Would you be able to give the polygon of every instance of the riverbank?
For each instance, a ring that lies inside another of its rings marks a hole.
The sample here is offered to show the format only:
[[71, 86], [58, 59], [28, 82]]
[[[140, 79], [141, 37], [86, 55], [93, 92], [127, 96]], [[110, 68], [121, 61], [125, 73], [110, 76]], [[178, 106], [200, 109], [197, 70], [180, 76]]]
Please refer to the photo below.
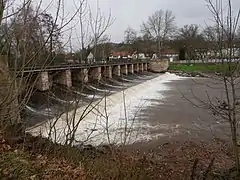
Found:
[[210, 180], [215, 176], [222, 176], [216, 172], [228, 170], [232, 167], [232, 154], [228, 144], [224, 141], [217, 139], [212, 140], [210, 143], [187, 141], [183, 143], [177, 142], [170, 142], [158, 145], [158, 148], [145, 150], [126, 146], [124, 147], [116, 147], [112, 146], [106, 147], [104, 151], [99, 151], [91, 148], [83, 150], [73, 147], [64, 146], [55, 144], [45, 139], [38, 137], [34, 137], [27, 135], [22, 140], [14, 141], [1, 137], [0, 152], [0, 178], [3, 179], [42, 179], [72, 179], [76, 180], [95, 179], [103, 180], [112, 179], [120, 180], [124, 179], [131, 180], [145, 179], [160, 180], [188, 179], [193, 175], [197, 180], [207, 172], [209, 166], [211, 170], [206, 174]]
[[[227, 63], [221, 64], [223, 63], [203, 63], [199, 64], [170, 64], [168, 70], [171, 71], [179, 72], [190, 73], [202, 73], [209, 74], [207, 73], [214, 74], [219, 74], [224, 73], [227, 75], [229, 71], [229, 64]], [[231, 63], [230, 68], [231, 66], [231, 70], [239, 70], [234, 68], [236, 68], [236, 63]]]

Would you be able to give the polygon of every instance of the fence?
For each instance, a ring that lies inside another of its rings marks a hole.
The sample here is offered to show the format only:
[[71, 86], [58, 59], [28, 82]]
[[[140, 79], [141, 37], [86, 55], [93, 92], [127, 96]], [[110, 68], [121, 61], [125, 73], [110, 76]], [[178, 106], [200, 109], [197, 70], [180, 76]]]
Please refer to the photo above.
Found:
[[[204, 59], [200, 60], [180, 60], [171, 62], [171, 64], [197, 64], [212, 63], [216, 63], [229, 62], [230, 60], [228, 59]], [[239, 59], [231, 59], [231, 63], [232, 62], [238, 62], [240, 61], [240, 57]]]

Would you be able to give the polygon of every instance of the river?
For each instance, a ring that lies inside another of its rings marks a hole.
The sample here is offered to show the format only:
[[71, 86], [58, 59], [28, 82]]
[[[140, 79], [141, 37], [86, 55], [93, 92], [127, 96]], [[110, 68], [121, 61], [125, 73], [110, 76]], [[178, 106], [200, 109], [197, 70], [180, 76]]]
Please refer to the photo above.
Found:
[[[144, 110], [148, 109], [148, 110], [157, 105], [161, 104], [164, 99], [169, 98], [163, 93], [171, 89], [167, 83], [174, 81], [180, 81], [186, 79], [169, 73], [164, 74], [156, 74], [151, 77], [152, 78], [140, 77], [138, 79], [124, 77], [125, 83], [124, 87], [116, 92], [110, 92], [111, 90], [90, 85], [89, 87], [97, 91], [102, 95], [104, 92], [109, 94], [106, 96], [101, 96], [101, 98], [94, 99], [94, 101], [90, 103], [86, 103], [79, 107], [79, 106], [68, 112], [62, 114], [49, 120], [29, 128], [28, 131], [34, 135], [38, 135], [40, 134], [45, 137], [49, 137], [54, 141], [60, 143], [65, 143], [67, 139], [71, 139], [74, 131], [74, 143], [83, 143], [95, 145], [108, 144], [130, 144], [138, 142], [144, 142], [164, 136], [164, 134], [158, 131], [158, 133], [152, 133], [153, 131], [157, 131], [162, 125], [160, 124], [154, 125], [147, 120], [148, 119], [143, 120], [144, 114]], [[134, 84], [131, 86], [127, 86], [127, 83]], [[50, 127], [54, 124], [54, 128]]]

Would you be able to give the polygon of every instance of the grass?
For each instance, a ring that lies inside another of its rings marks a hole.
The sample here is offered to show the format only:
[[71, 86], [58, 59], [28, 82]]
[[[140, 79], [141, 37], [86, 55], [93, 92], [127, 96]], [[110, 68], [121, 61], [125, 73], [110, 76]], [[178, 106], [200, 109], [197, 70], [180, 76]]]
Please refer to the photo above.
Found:
[[[30, 177], [34, 175], [37, 170], [34, 167], [31, 161], [31, 159], [28, 153], [20, 152], [9, 152], [0, 155], [0, 163], [1, 171], [0, 178], [3, 178], [5, 174], [8, 174], [9, 177], [14, 178], [23, 179], [26, 177]], [[4, 168], [4, 167], [8, 167], [9, 168]]]
[[85, 180], [86, 178], [84, 174], [84, 168], [80, 166], [77, 167], [67, 161], [63, 158], [52, 158], [54, 157], [38, 154], [35, 155], [27, 151], [19, 150], [13, 150], [15, 151], [9, 150], [11, 151], [0, 152], [0, 179], [16, 179], [20, 180], [31, 179], [35, 180], [46, 179], [46, 180], [51, 179], [55, 180], [56, 179], [72, 179]]
[[[189, 65], [185, 64], [170, 64], [169, 69], [170, 70], [178, 71], [189, 72], [202, 72], [206, 73], [223, 72], [228, 72], [229, 67], [227, 63], [225, 64], [193, 64]], [[231, 66], [232, 70], [235, 66], [236, 68], [236, 64], [232, 63]]]

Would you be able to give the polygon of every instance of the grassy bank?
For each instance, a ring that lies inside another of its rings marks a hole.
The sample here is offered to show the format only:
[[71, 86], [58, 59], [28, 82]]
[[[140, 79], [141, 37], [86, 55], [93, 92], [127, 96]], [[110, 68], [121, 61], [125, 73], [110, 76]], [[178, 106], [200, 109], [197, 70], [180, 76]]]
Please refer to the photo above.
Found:
[[[229, 67], [228, 64], [223, 64], [217, 63], [219, 64], [193, 64], [189, 65], [185, 64], [170, 64], [169, 69], [170, 70], [175, 71], [192, 72], [202, 72], [206, 73], [223, 72], [227, 72], [229, 71]], [[231, 68], [235, 68], [236, 66], [236, 64], [232, 64], [231, 67]]]

